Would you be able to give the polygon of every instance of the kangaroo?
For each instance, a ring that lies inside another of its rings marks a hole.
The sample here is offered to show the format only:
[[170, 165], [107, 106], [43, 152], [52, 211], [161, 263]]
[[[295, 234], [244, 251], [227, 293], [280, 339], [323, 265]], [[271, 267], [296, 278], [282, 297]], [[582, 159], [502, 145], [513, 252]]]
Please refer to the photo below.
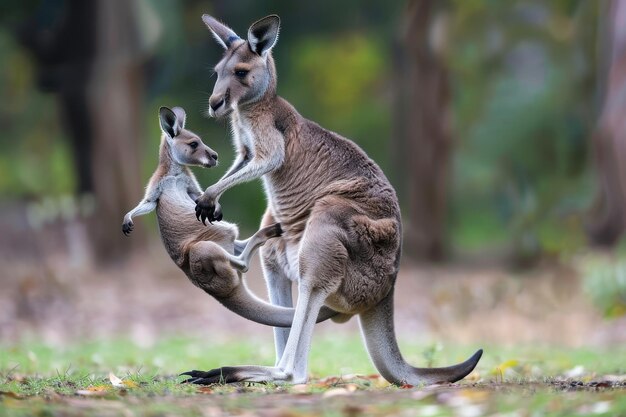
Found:
[[218, 118], [230, 117], [237, 158], [228, 172], [196, 201], [196, 217], [204, 222], [222, 219], [222, 212], [218, 200], [226, 190], [240, 183], [262, 177], [268, 205], [262, 221], [263, 226], [280, 222], [284, 234], [268, 242], [261, 250], [263, 266], [271, 302], [284, 307], [292, 307], [291, 282], [297, 282], [299, 292], [292, 329], [275, 329], [277, 361], [274, 366], [246, 366], [224, 367], [208, 371], [192, 371], [182, 374], [190, 376], [187, 382], [198, 384], [244, 381], [268, 381], [302, 383], [307, 381], [307, 361], [315, 319], [322, 306], [327, 306], [341, 314], [333, 320], [340, 322], [358, 314], [363, 337], [372, 362], [383, 377], [392, 383], [416, 385], [459, 381], [473, 370], [482, 355], [481, 349], [463, 363], [443, 368], [415, 368], [404, 360], [398, 347], [394, 329], [393, 290], [399, 266], [401, 249], [401, 218], [396, 193], [379, 167], [356, 144], [304, 118], [285, 100], [277, 95], [276, 71], [271, 51], [277, 41], [281, 19], [274, 14], [251, 24], [245, 40], [211, 16], [204, 15], [203, 20], [225, 52], [215, 69], [217, 79], [209, 103], [209, 115]]
[[[249, 292], [242, 279], [242, 273], [247, 271], [250, 260], [255, 251], [269, 239], [281, 236], [282, 230], [278, 223], [266, 226], [244, 241], [236, 240], [239, 231], [236, 225], [224, 222], [204, 227], [193, 220], [194, 200], [203, 192], [188, 166], [212, 167], [217, 165], [218, 155], [195, 134], [185, 128], [185, 111], [179, 107], [169, 108], [161, 107], [159, 113], [160, 126], [163, 132], [160, 146], [159, 165], [149, 181], [143, 200], [125, 215], [122, 230], [127, 237], [134, 228], [133, 217], [146, 214], [156, 209], [159, 231], [166, 250], [178, 267], [183, 270], [192, 283], [214, 297], [228, 309], [250, 320], [263, 324], [280, 327], [287, 327], [291, 325], [294, 315], [293, 309], [274, 306], [261, 300]], [[324, 320], [336, 313], [329, 309], [323, 311], [320, 320]]]

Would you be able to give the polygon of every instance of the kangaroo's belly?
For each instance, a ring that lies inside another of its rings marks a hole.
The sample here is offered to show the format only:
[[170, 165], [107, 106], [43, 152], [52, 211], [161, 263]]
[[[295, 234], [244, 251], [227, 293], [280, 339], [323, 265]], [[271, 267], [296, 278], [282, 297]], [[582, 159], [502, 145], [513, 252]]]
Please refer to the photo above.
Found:
[[[328, 284], [335, 288], [326, 301], [326, 305], [336, 311], [348, 314], [358, 314], [375, 306], [386, 296], [393, 286], [396, 278], [398, 265], [400, 230], [396, 219], [368, 220], [368, 230], [359, 223], [364, 216], [343, 205], [339, 206], [328, 205], [322, 212], [342, 213], [337, 215], [341, 220], [335, 223], [340, 225], [342, 231], [338, 237], [344, 244], [348, 253], [344, 275], [330, 278], [332, 282]], [[300, 248], [304, 245], [318, 245], [316, 233], [306, 233], [312, 222], [311, 219], [321, 212], [316, 208], [311, 211], [309, 216], [301, 220], [302, 225], [298, 227], [286, 228], [286, 232], [280, 239], [280, 243], [272, 244], [274, 257], [273, 261], [279, 265], [284, 275], [291, 281], [298, 282], [302, 277], [300, 276], [302, 256], [306, 256]], [[320, 281], [320, 277], [307, 277], [324, 286], [328, 283]], [[282, 223], [284, 219], [278, 217], [274, 219]], [[330, 277], [325, 277], [323, 281], [327, 281]]]
[[166, 250], [174, 262], [181, 268], [186, 271], [188, 259], [187, 258], [189, 246], [195, 242], [204, 241], [212, 241], [224, 248], [229, 253], [234, 253], [234, 241], [238, 235], [238, 230], [236, 225], [226, 222], [205, 225], [195, 218], [195, 204], [188, 196], [177, 189], [164, 189], [159, 199], [156, 211], [160, 235]]

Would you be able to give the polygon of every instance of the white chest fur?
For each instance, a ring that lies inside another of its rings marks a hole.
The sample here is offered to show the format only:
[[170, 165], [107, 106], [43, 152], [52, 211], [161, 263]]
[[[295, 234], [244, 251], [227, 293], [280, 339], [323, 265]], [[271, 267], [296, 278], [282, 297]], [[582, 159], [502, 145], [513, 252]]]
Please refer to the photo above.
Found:
[[236, 146], [243, 146], [250, 150], [250, 152], [254, 152], [255, 136], [249, 121], [236, 110], [232, 114], [232, 119], [231, 117], [233, 134]]

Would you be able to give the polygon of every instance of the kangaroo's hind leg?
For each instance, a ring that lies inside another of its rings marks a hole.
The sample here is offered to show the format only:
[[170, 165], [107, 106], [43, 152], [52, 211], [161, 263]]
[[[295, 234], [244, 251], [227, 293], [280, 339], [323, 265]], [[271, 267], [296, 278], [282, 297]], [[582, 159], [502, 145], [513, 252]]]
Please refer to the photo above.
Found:
[[217, 368], [206, 372], [194, 371], [183, 374], [191, 377], [187, 382], [198, 384], [209, 384], [223, 382], [236, 382], [240, 381], [259, 382], [266, 381], [297, 383], [304, 383], [307, 379], [308, 357], [316, 318], [330, 293], [337, 291], [344, 277], [348, 260], [348, 252], [342, 241], [345, 233], [326, 216], [322, 215], [317, 219], [312, 219], [302, 240], [300, 262], [301, 278], [299, 284], [299, 294], [292, 326], [284, 351], [277, 365], [273, 367], [255, 365]]

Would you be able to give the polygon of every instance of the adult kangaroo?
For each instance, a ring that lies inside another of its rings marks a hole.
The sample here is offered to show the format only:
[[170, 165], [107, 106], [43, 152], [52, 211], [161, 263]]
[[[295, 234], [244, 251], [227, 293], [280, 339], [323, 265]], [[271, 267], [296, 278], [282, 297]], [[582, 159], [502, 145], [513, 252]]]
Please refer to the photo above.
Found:
[[280, 19], [274, 14], [251, 24], [246, 41], [211, 16], [204, 15], [203, 20], [226, 53], [216, 66], [217, 80], [209, 102], [211, 116], [218, 118], [230, 117], [237, 157], [232, 167], [217, 183], [209, 187], [197, 201], [196, 216], [203, 221], [221, 220], [222, 213], [217, 200], [226, 190], [239, 183], [262, 177], [269, 205], [262, 221], [263, 226], [279, 222], [284, 232], [282, 236], [268, 241], [262, 249], [262, 261], [271, 302], [281, 306], [292, 307], [291, 282], [297, 282], [299, 294], [292, 329], [275, 329], [277, 360], [275, 366], [242, 366], [218, 368], [207, 372], [190, 370], [188, 382], [200, 384], [243, 381], [283, 381], [300, 384], [307, 380], [307, 360], [316, 316], [323, 305], [341, 313], [334, 321], [344, 321], [357, 314], [369, 355], [380, 374], [391, 383], [416, 385], [459, 381], [473, 370], [482, 355], [481, 349], [463, 363], [443, 368], [415, 368], [404, 360], [398, 347], [394, 330], [393, 291], [399, 265], [401, 249], [401, 218], [396, 193], [381, 170], [356, 144], [304, 118], [285, 100], [276, 95], [276, 71], [271, 52], [278, 38]]

